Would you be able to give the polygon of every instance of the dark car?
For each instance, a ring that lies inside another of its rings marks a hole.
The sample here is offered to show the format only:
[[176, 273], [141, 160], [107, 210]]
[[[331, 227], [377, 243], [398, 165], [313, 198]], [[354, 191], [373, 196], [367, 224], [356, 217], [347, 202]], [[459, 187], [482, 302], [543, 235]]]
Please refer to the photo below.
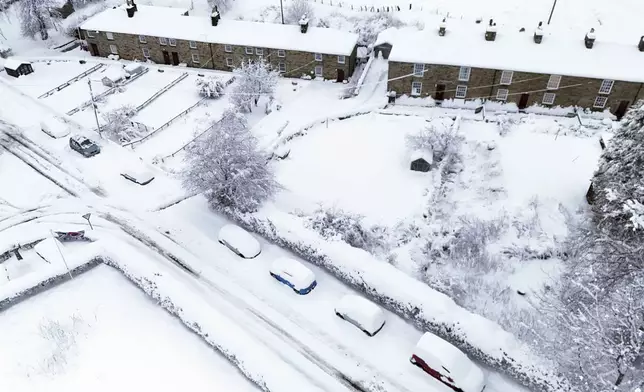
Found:
[[96, 155], [100, 152], [100, 147], [96, 143], [91, 140], [79, 135], [75, 135], [70, 138], [69, 142], [71, 149], [77, 151], [85, 157], [90, 157]]

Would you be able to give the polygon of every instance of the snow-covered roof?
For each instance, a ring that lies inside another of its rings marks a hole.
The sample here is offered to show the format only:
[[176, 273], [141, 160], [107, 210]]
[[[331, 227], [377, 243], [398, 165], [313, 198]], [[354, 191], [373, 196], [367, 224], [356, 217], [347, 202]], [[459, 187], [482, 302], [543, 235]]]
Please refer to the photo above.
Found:
[[30, 62], [17, 59], [13, 57], [8, 57], [4, 62], [4, 68], [10, 69], [12, 70], [16, 70], [23, 64], [31, 64]]
[[423, 159], [427, 162], [431, 164], [433, 161], [433, 155], [431, 151], [423, 150], [417, 150], [413, 151], [410, 157], [412, 162], [422, 158]]
[[232, 20], [220, 20], [217, 26], [212, 26], [210, 17], [184, 16], [174, 8], [137, 5], [138, 10], [132, 18], [128, 18], [124, 6], [108, 9], [89, 19], [81, 25], [81, 29], [129, 34], [171, 38], [203, 42], [278, 49], [330, 54], [350, 55], [359, 38], [357, 34], [326, 28], [309, 27], [307, 33], [300, 33], [300, 26]]
[[137, 72], [143, 68], [143, 65], [140, 63], [133, 62], [125, 66], [124, 69], [126, 72], [131, 74], [132, 73]]
[[252, 258], [256, 256], [260, 253], [261, 249], [260, 243], [249, 233], [245, 230], [238, 226], [230, 224], [227, 224], [221, 228], [218, 237], [220, 241], [222, 240], [232, 247], [234, 248], [246, 258]]
[[584, 32], [576, 30], [572, 31], [544, 31], [542, 44], [533, 43], [534, 28], [521, 32], [513, 27], [497, 26], [497, 33], [495, 41], [487, 41], [483, 38], [488, 25], [456, 20], [448, 22], [446, 35], [442, 37], [438, 35], [438, 23], [434, 26], [426, 24], [425, 30], [421, 31], [411, 28], [385, 30], [379, 36], [375, 44], [388, 42], [393, 45], [388, 61], [463, 66], [545, 74], [550, 74], [636, 82], [644, 82], [644, 53], [638, 50], [640, 35], [626, 36], [622, 34], [618, 37], [610, 31], [596, 33], [596, 40], [592, 49], [587, 49], [584, 45]]
[[370, 332], [374, 332], [380, 328], [385, 321], [382, 309], [370, 301], [360, 296], [349, 294], [344, 296], [336, 307], [336, 311], [349, 315], [354, 320], [361, 324], [361, 326]]
[[286, 279], [291, 283], [296, 286], [296, 289], [303, 289], [309, 287], [315, 280], [315, 275], [311, 270], [296, 260], [285, 257], [280, 257], [273, 262], [270, 268], [271, 272]]
[[118, 66], [114, 66], [107, 69], [103, 72], [102, 77], [102, 78], [106, 78], [113, 82], [117, 82], [123, 79], [125, 76], [124, 72], [122, 67]]

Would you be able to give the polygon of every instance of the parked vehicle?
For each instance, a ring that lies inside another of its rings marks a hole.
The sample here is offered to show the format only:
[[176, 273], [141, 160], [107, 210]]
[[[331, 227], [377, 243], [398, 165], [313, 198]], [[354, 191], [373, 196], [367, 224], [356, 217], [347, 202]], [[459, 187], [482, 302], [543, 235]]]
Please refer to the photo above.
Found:
[[55, 234], [57, 239], [62, 242], [79, 241], [86, 241], [87, 239], [85, 236], [85, 232], [86, 231], [83, 230], [79, 231], [72, 231], [64, 232], [56, 231]]
[[469, 359], [466, 355], [453, 345], [437, 336], [430, 333], [425, 333], [418, 342], [410, 359], [411, 363], [419, 367], [428, 374], [452, 389], [457, 392], [482, 392], [485, 388], [485, 377], [480, 368]]
[[145, 185], [151, 182], [155, 178], [151, 173], [146, 170], [142, 168], [136, 167], [130, 167], [122, 170], [121, 176], [137, 184], [141, 185]]
[[369, 336], [373, 336], [379, 332], [383, 327], [385, 323], [384, 313], [380, 307], [362, 297], [354, 295], [345, 295], [334, 309], [337, 316], [354, 325], [360, 329]]
[[261, 247], [258, 241], [248, 232], [236, 225], [229, 224], [222, 227], [219, 233], [219, 242], [227, 247], [242, 258], [251, 259], [259, 255], [261, 251]]
[[57, 139], [65, 137], [69, 135], [70, 131], [68, 127], [59, 123], [56, 119], [52, 118], [51, 120], [46, 122], [41, 120], [40, 127], [43, 132], [49, 136], [53, 138]]
[[303, 295], [307, 294], [316, 287], [317, 284], [314, 273], [308, 268], [301, 263], [291, 258], [277, 258], [272, 264], [270, 268], [270, 275], [282, 283], [292, 288], [297, 293]]
[[79, 135], [75, 135], [70, 138], [69, 142], [71, 149], [78, 152], [85, 157], [91, 157], [100, 153], [100, 147], [96, 143], [89, 139], [83, 136]]

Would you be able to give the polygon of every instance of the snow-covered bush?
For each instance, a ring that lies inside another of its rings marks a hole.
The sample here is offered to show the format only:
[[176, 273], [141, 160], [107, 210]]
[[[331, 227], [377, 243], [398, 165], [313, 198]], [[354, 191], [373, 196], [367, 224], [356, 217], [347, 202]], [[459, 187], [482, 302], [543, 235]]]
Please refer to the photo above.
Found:
[[271, 65], [263, 58], [252, 62], [242, 62], [240, 66], [233, 71], [237, 76], [237, 81], [230, 95], [230, 101], [238, 110], [244, 113], [252, 112], [253, 102], [256, 107], [262, 95], [271, 96], [273, 94], [279, 78], [279, 72], [272, 69]]
[[222, 82], [218, 79], [214, 77], [208, 77], [206, 78], [200, 78], [196, 80], [196, 84], [198, 92], [201, 97], [213, 99], [218, 98], [223, 95], [225, 87]]
[[22, 36], [33, 38], [38, 34], [43, 41], [49, 39], [48, 29], [56, 27], [60, 24], [60, 13], [58, 9], [59, 4], [54, 0], [22, 0], [18, 2], [19, 8], [19, 16]]
[[197, 193], [204, 193], [212, 207], [217, 209], [228, 208], [241, 212], [250, 212], [255, 210], [276, 192], [278, 185], [264, 155], [258, 150], [256, 138], [248, 130], [246, 120], [243, 115], [234, 110], [229, 109], [223, 114], [222, 118], [209, 133], [197, 140], [187, 150], [187, 166], [183, 174], [183, 183], [187, 190]]
[[464, 138], [458, 132], [455, 128], [447, 129], [430, 125], [419, 132], [415, 134], [411, 134], [407, 136], [407, 145], [414, 150], [427, 150], [432, 151], [435, 163], [441, 162], [447, 155], [457, 155]]
[[5, 59], [12, 56], [13, 53], [11, 47], [5, 44], [1, 43], [0, 44], [0, 58], [5, 58]]
[[380, 226], [374, 226], [368, 227], [364, 224], [362, 216], [335, 208], [326, 209], [321, 208], [316, 210], [313, 216], [308, 217], [307, 226], [317, 232], [323, 237], [327, 239], [336, 239], [341, 240], [354, 247], [373, 252], [384, 247], [386, 243], [387, 229]]
[[314, 9], [310, 2], [306, 0], [293, 0], [290, 6], [287, 7], [285, 11], [284, 19], [287, 24], [299, 24], [300, 20], [305, 14], [308, 19], [311, 26], [314, 22]]
[[142, 136], [142, 132], [134, 125], [130, 119], [130, 115], [134, 112], [134, 107], [131, 105], [124, 105], [102, 114], [105, 124], [101, 129], [103, 135], [112, 140], [119, 143], [126, 143]]
[[43, 359], [40, 370], [45, 374], [54, 375], [58, 374], [63, 371], [68, 362], [68, 357], [73, 354], [77, 342], [77, 338], [85, 327], [90, 326], [81, 317], [74, 314], [67, 320], [60, 321], [49, 319], [44, 319], [40, 322], [39, 327], [40, 337], [48, 343], [50, 351]]

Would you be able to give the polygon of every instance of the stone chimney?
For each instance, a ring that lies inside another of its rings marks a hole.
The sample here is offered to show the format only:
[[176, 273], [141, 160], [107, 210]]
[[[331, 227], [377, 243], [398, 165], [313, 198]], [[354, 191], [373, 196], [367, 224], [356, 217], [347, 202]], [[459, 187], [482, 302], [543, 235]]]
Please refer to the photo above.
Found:
[[127, 0], [126, 3], [126, 11], [129, 18], [135, 17], [134, 16], [134, 15], [136, 11], [137, 10], [135, 5], [134, 5], [132, 0]]
[[303, 14], [299, 21], [300, 29], [301, 29], [301, 33], [307, 33], [309, 25], [309, 19], [307, 15], [308, 14]]
[[438, 32], [439, 36], [445, 36], [446, 32], [446, 18], [443, 18], [442, 22], [439, 25], [439, 30]]
[[217, 6], [215, 6], [211, 14], [211, 25], [213, 26], [217, 26], [220, 19], [220, 14]]
[[594, 28], [591, 28], [589, 32], [585, 35], [584, 41], [585, 45], [586, 48], [591, 49], [593, 48], [596, 37]]
[[492, 21], [494, 20], [490, 18], [489, 23], [489, 24], [486, 29], [485, 36], [485, 40], [488, 41], [495, 41], [496, 36], [497, 32], [496, 23]]
[[537, 28], [536, 29], [533, 36], [533, 39], [536, 44], [540, 44], [542, 43], [543, 35], [543, 23], [544, 22], [540, 21]]
[[639, 51], [644, 52], [644, 37], [643, 35], [640, 39], [638, 46]]

